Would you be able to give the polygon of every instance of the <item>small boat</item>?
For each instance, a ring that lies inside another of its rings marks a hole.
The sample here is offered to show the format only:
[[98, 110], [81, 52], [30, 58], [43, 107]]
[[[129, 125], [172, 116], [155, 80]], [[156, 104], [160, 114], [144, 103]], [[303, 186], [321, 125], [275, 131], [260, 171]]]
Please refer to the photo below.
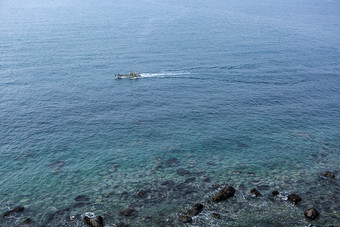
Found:
[[131, 72], [128, 74], [115, 74], [115, 77], [118, 79], [136, 79], [141, 77], [141, 74]]

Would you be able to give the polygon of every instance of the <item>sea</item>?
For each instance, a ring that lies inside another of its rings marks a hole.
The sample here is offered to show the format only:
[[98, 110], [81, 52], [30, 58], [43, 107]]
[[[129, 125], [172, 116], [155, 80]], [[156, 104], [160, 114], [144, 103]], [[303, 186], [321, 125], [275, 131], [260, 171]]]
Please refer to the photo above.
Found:
[[[340, 221], [340, 0], [184, 0], [93, 0], [0, 0], [0, 214], [22, 205], [25, 210], [0, 217], [0, 226], [84, 226], [83, 217], [89, 214], [103, 217], [105, 227], [118, 226], [124, 224], [131, 226], [337, 226]], [[227, 184], [237, 191], [233, 197], [221, 202], [213, 202], [210, 197]], [[205, 208], [186, 223], [180, 216], [200, 202]], [[305, 218], [304, 211], [313, 206], [320, 214], [316, 221]], [[115, 73], [141, 73], [139, 79], [115, 79]], [[301, 197], [302, 201], [295, 205], [286, 200], [291, 193]], [[255, 187], [263, 196], [255, 197], [249, 193]], [[325, 171], [334, 172], [335, 178], [322, 176]], [[273, 190], [280, 191], [278, 196], [270, 195]], [[128, 208], [131, 216], [125, 216], [123, 211]]]

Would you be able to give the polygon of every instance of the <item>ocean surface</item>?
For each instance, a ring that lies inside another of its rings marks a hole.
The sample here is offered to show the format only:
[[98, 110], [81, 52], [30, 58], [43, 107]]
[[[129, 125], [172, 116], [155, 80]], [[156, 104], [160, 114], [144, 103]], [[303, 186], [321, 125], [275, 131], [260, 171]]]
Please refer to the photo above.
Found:
[[[214, 0], [160, 1], [152, 0], [46, 1], [0, 0], [0, 213], [18, 206], [25, 206], [24, 212], [0, 218], [0, 226], [17, 226], [28, 217], [35, 221], [30, 226], [83, 226], [82, 218], [87, 211], [102, 216], [107, 227], [123, 222], [132, 226], [306, 226], [310, 224], [320, 226], [337, 226], [340, 219], [340, 0], [232, 0], [224, 1]], [[235, 196], [223, 202], [215, 203], [209, 199], [216, 191], [217, 185], [230, 184], [237, 190]], [[189, 209], [194, 203], [202, 203], [206, 208], [188, 224], [182, 223], [176, 215]], [[141, 73], [142, 79], [115, 79], [114, 73], [127, 73], [131, 71]], [[313, 221], [306, 219], [302, 213], [309, 207], [315, 207], [320, 213], [320, 217]], [[299, 204], [293, 205], [285, 199], [292, 192], [303, 198]], [[134, 217], [121, 216], [119, 212], [128, 207], [135, 209]], [[248, 192], [253, 188], [259, 189], [263, 197], [254, 198]], [[320, 172], [334, 171], [336, 178], [320, 177]], [[277, 198], [270, 195], [274, 189], [282, 193]], [[212, 213], [220, 213], [220, 218], [213, 218]]]

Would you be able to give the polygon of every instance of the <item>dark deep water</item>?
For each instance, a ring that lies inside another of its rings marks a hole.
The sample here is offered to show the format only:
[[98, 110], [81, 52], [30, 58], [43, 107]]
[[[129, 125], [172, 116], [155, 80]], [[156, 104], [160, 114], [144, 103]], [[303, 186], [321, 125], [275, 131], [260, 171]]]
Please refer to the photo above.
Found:
[[[121, 221], [136, 226], [182, 225], [176, 215], [198, 202], [204, 203], [214, 192], [211, 185], [227, 183], [236, 188], [235, 197], [224, 202], [208, 204], [192, 222], [192, 226], [234, 226], [265, 225], [304, 226], [311, 224], [320, 226], [337, 225], [340, 220], [340, 6], [339, 0], [217, 1], [158, 1], [152, 0], [118, 1], [8, 1], [0, 1], [0, 209], [1, 213], [18, 205], [26, 206], [24, 212], [0, 220], [1, 226], [18, 225], [28, 216], [39, 226], [81, 226], [83, 222], [76, 215], [91, 212], [102, 216], [109, 227]], [[114, 73], [126, 73], [132, 70], [143, 74], [143, 78], [135, 80], [114, 80]], [[320, 218], [315, 221], [306, 220], [302, 212], [312, 205], [320, 211]], [[302, 202], [295, 207], [283, 199], [292, 192], [302, 196]], [[121, 217], [118, 212], [128, 206], [135, 208], [137, 213], [132, 217]], [[333, 171], [336, 175], [335, 179], [320, 178], [319, 173], [327, 170]], [[260, 198], [252, 198], [248, 191], [255, 187], [264, 195]], [[86, 195], [90, 201], [82, 202], [73, 201], [78, 195]], [[273, 199], [270, 195], [272, 190], [280, 190], [282, 197]], [[210, 215], [215, 212], [222, 216], [219, 220]], [[147, 193], [143, 198], [136, 194], [142, 190]], [[69, 216], [76, 216], [72, 222]]]

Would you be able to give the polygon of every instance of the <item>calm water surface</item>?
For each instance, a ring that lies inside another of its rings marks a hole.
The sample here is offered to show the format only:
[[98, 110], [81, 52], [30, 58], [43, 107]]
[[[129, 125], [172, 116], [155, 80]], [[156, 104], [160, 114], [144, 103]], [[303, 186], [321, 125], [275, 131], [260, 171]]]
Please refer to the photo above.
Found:
[[[0, 220], [2, 226], [18, 225], [27, 217], [32, 218], [36, 226], [83, 226], [80, 215], [91, 212], [102, 216], [108, 227], [122, 221], [133, 226], [155, 226], [186, 225], [178, 221], [177, 214], [188, 209], [196, 202], [204, 203], [205, 209], [190, 223], [195, 226], [234, 226], [265, 225], [304, 226], [310, 224], [324, 226], [337, 224], [340, 220], [340, 6], [339, 0], [217, 1], [157, 1], [153, 0], [127, 1], [31, 1], [0, 1], [0, 212], [20, 205], [25, 206], [25, 212]], [[214, 192], [213, 185], [226, 183], [236, 187], [235, 197], [219, 204], [208, 201]], [[133, 70], [142, 73], [142, 78], [135, 80], [114, 80], [114, 73], [126, 73]], [[312, 205], [320, 211], [320, 218], [314, 222], [304, 218], [303, 211]], [[302, 197], [302, 202], [295, 206], [285, 201], [285, 195], [296, 193]], [[137, 209], [134, 217], [119, 217], [119, 211], [127, 207]], [[327, 170], [334, 171], [336, 179], [319, 178], [319, 173]], [[260, 199], [249, 196], [249, 190], [255, 187], [264, 195]], [[280, 190], [281, 196], [275, 199], [269, 195], [274, 190]], [[74, 201], [78, 195], [87, 195], [86, 201]], [[220, 220], [210, 216], [213, 212], [221, 214]], [[137, 196], [142, 189], [146, 196]]]

